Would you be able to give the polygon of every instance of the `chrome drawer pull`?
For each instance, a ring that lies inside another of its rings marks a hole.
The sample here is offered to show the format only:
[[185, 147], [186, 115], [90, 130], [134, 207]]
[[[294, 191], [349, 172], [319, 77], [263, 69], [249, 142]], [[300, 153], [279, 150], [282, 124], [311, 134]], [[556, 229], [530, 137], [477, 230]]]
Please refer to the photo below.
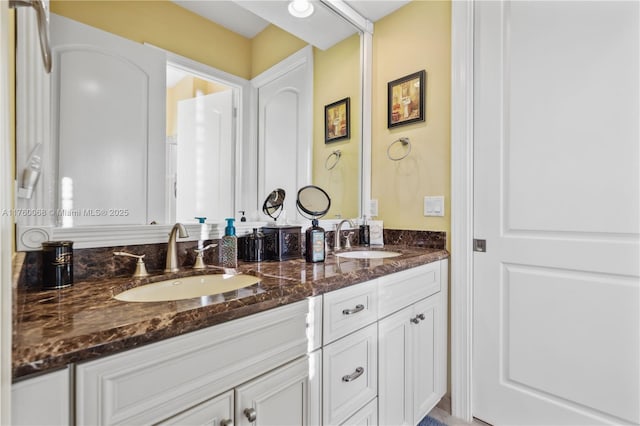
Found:
[[365, 309], [364, 305], [360, 304], [358, 304], [352, 309], [345, 309], [341, 312], [345, 315], [349, 315], [357, 313], [362, 311]]
[[364, 372], [364, 368], [362, 367], [357, 367], [354, 373], [347, 375], [343, 376], [342, 379], [343, 382], [350, 382], [356, 379], [361, 376]]

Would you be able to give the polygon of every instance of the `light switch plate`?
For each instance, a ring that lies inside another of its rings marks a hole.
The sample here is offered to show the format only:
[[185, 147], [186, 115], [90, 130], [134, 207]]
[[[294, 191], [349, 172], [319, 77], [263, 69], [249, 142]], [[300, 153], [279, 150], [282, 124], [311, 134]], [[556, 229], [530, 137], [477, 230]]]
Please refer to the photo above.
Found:
[[444, 216], [444, 196], [424, 196], [424, 216]]
[[376, 199], [371, 199], [370, 202], [370, 211], [369, 213], [371, 217], [377, 217], [378, 215], [378, 200]]

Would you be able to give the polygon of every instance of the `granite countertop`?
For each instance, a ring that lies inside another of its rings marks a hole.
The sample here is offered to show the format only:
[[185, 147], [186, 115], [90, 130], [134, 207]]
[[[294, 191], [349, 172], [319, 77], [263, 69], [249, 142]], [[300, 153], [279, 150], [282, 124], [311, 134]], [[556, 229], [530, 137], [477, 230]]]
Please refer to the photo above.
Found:
[[13, 378], [63, 367], [69, 363], [86, 361], [224, 322], [366, 281], [391, 273], [447, 258], [449, 254], [445, 250], [414, 247], [385, 245], [383, 249], [401, 252], [402, 256], [382, 259], [346, 259], [328, 255], [324, 263], [307, 263], [302, 259], [274, 262], [247, 263], [239, 262], [238, 271], [262, 278], [260, 283], [250, 287], [219, 295], [169, 302], [123, 302], [112, 298], [115, 294], [136, 286], [166, 279], [206, 273], [221, 273], [220, 269], [214, 268], [203, 271], [185, 270], [171, 275], [158, 273], [142, 279], [133, 279], [129, 277], [78, 282], [67, 289], [44, 291], [15, 290], [13, 304]]

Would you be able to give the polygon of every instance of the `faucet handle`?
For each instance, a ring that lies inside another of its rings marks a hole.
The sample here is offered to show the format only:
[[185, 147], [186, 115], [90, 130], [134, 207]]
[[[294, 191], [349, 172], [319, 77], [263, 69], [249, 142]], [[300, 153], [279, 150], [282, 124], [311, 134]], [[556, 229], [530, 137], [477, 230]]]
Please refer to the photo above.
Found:
[[350, 232], [346, 235], [344, 247], [346, 249], [352, 249], [350, 240], [352, 235], [353, 237], [354, 233], [355, 232]]
[[205, 251], [217, 246], [217, 244], [210, 244], [200, 249], [194, 249], [194, 252], [197, 254], [193, 269], [204, 269], [206, 268], [206, 264], [204, 262], [203, 254]]
[[145, 254], [137, 255], [121, 251], [113, 252], [113, 255], [118, 256], [123, 256], [137, 258], [136, 268], [132, 277], [136, 278], [145, 277], [149, 275], [146, 269], [145, 263], [144, 263], [143, 259], [146, 255]]

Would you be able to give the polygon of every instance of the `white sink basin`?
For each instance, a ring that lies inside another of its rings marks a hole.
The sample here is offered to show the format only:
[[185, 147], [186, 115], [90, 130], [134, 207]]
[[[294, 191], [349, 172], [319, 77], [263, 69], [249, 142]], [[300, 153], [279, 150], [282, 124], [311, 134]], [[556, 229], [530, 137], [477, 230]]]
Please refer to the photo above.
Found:
[[121, 301], [134, 302], [147, 302], [170, 301], [188, 299], [219, 294], [245, 287], [258, 283], [260, 279], [254, 276], [241, 274], [237, 275], [221, 274], [213, 274], [211, 275], [201, 275], [162, 281], [140, 286], [117, 294], [114, 298]]
[[375, 250], [363, 250], [360, 251], [339, 252], [335, 254], [338, 257], [348, 258], [363, 259], [378, 259], [385, 258], [396, 257], [401, 255], [401, 253], [391, 251]]

